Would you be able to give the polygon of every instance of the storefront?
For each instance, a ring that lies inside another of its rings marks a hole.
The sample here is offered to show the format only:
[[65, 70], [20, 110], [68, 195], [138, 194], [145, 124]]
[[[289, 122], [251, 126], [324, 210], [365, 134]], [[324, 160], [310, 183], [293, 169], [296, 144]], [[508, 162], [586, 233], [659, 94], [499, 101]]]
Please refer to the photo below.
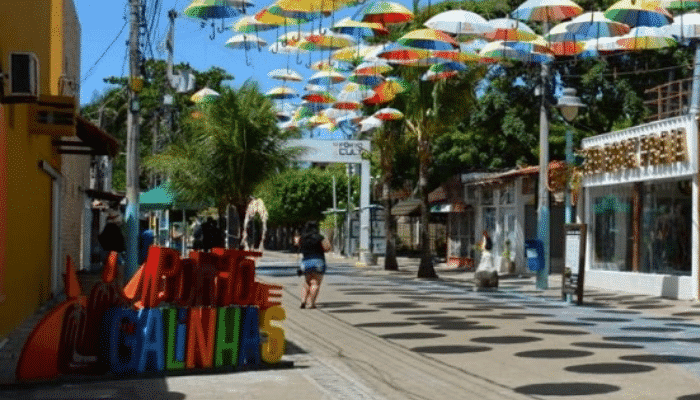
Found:
[[700, 253], [698, 242], [698, 177], [697, 126], [694, 117], [683, 116], [642, 125], [624, 130], [583, 139], [581, 153], [586, 160], [579, 171], [584, 189], [585, 213], [583, 221], [588, 225], [586, 264], [586, 286], [605, 288], [643, 294], [683, 299], [698, 299], [698, 257]]

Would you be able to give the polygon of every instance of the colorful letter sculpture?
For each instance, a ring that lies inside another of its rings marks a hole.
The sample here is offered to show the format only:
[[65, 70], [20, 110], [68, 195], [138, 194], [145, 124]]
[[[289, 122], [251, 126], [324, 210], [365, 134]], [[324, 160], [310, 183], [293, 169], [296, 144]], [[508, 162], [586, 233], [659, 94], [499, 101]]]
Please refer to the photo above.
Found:
[[18, 381], [54, 379], [63, 374], [102, 374], [129, 375], [194, 369], [235, 368], [279, 362], [285, 350], [284, 330], [272, 322], [284, 320], [286, 316], [280, 300], [282, 286], [263, 283], [255, 280], [255, 264], [251, 257], [262, 256], [259, 252], [222, 249], [214, 249], [211, 253], [191, 252], [189, 258], [181, 259], [175, 250], [151, 245], [147, 260], [122, 290], [116, 283], [117, 253], [111, 253], [105, 265], [101, 280], [91, 289], [89, 298], [83, 295], [71, 259], [67, 258], [65, 279], [66, 299], [47, 314], [31, 333], [21, 353], [16, 372]]

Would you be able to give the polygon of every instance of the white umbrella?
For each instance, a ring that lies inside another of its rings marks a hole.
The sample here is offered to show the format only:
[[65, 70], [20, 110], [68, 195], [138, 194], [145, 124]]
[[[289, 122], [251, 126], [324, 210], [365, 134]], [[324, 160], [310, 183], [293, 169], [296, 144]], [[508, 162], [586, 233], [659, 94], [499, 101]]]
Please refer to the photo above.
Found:
[[360, 121], [359, 123], [361, 127], [359, 132], [364, 132], [381, 127], [383, 125], [383, 121], [373, 116], [370, 116]]
[[450, 10], [438, 14], [430, 18], [424, 25], [429, 28], [453, 34], [474, 35], [482, 35], [490, 29], [488, 22], [481, 16], [473, 12], [462, 10]]
[[694, 12], [683, 14], [674, 18], [674, 22], [670, 25], [665, 26], [668, 33], [680, 40], [685, 39], [695, 39], [700, 38], [700, 13]]
[[288, 69], [276, 69], [268, 72], [268, 77], [279, 80], [299, 82], [303, 80], [302, 76], [297, 72], [287, 68]]
[[261, 47], [266, 45], [268, 43], [263, 39], [255, 35], [242, 34], [234, 36], [228, 40], [225, 44], [226, 47], [234, 49], [242, 49], [249, 50], [255, 47]]

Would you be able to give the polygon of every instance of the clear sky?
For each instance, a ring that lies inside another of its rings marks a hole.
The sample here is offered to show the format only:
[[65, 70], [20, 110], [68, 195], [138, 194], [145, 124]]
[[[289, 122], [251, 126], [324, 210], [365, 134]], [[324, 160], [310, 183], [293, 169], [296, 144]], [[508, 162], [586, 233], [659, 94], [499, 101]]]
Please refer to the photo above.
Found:
[[[201, 28], [198, 22], [182, 15], [183, 11], [192, 0], [158, 0], [158, 12], [152, 25], [149, 19], [149, 28], [153, 27], [151, 47], [145, 56], [161, 59], [167, 58], [163, 44], [168, 26], [167, 10], [174, 9], [180, 14], [176, 21], [174, 63], [186, 62], [198, 70], [205, 70], [213, 66], [223, 67], [236, 78], [228, 84], [239, 87], [247, 78], [253, 78], [260, 83], [263, 92], [283, 82], [269, 79], [266, 74], [273, 69], [287, 67], [288, 55], [270, 53], [265, 46], [261, 53], [256, 49], [246, 52], [252, 66], [247, 66], [245, 59], [246, 53], [242, 50], [234, 50], [224, 47], [224, 43], [231, 37], [240, 33], [229, 30], [217, 34], [214, 40], [210, 40], [211, 26]], [[128, 0], [99, 1], [91, 0], [74, 0], [82, 28], [81, 105], [90, 102], [96, 93], [104, 91], [109, 85], [103, 82], [103, 78], [109, 76], [126, 76], [128, 72], [127, 48], [126, 44], [129, 34], [129, 11]], [[289, 66], [307, 79], [317, 71], [307, 69], [305, 65], [309, 62], [309, 54], [301, 55], [302, 65], [298, 65], [293, 54], [289, 59]], [[284, 33], [284, 28], [259, 33], [270, 44]], [[336, 11], [335, 21], [355, 14], [361, 6]], [[270, 4], [272, 0], [261, 2], [254, 0], [255, 6], [247, 10], [247, 14], [253, 14]], [[318, 61], [321, 56], [328, 59], [328, 52], [310, 52], [313, 61]], [[318, 27], [318, 20], [300, 26], [304, 32]], [[146, 0], [147, 16], [151, 16], [156, 0]], [[297, 84], [286, 83], [302, 94], [305, 81]], [[331, 27], [332, 17], [323, 17], [322, 27]], [[397, 0], [411, 10], [411, 0]], [[237, 17], [225, 20], [228, 27], [236, 21]], [[104, 52], [102, 59], [96, 62]]]

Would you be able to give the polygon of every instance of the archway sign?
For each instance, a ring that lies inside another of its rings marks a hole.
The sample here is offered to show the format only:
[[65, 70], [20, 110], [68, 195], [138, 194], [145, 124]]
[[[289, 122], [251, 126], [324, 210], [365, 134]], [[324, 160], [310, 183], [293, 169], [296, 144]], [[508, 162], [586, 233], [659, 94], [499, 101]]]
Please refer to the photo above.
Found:
[[371, 151], [371, 142], [364, 140], [327, 140], [305, 139], [287, 140], [287, 145], [291, 147], [298, 147], [304, 149], [302, 153], [298, 158], [299, 161], [314, 162], [356, 164], [361, 164], [360, 227], [360, 249], [370, 249], [369, 243], [370, 227], [370, 210], [369, 206], [370, 196], [370, 161], [362, 158], [362, 154]]

